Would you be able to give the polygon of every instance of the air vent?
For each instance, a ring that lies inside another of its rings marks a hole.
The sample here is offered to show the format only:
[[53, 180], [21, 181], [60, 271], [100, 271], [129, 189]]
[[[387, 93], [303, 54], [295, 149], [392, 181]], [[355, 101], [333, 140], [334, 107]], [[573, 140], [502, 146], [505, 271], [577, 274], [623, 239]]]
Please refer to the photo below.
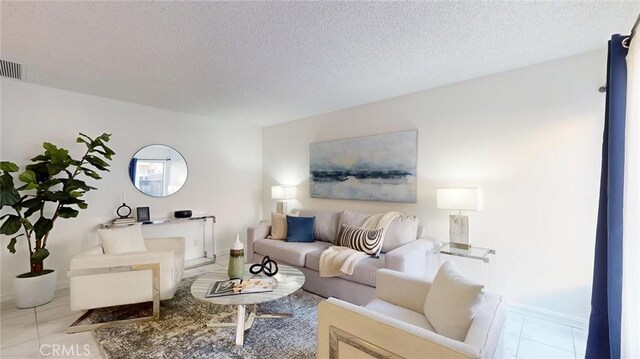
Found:
[[4, 60], [0, 60], [0, 76], [5, 77], [21, 80], [22, 78], [22, 66], [21, 64]]

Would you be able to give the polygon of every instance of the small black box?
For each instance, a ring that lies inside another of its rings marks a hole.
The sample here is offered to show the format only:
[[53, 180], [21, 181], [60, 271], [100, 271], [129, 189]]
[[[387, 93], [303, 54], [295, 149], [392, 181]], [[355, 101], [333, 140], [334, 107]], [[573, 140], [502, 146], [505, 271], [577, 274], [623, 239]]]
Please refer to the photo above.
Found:
[[174, 212], [174, 217], [177, 218], [190, 218], [192, 215], [192, 211], [190, 210], [179, 210]]

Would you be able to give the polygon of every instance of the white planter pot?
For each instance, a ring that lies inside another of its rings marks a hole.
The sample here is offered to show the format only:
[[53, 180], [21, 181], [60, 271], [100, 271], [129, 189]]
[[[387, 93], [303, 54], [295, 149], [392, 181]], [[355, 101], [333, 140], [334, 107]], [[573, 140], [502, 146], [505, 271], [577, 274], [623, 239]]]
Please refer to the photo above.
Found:
[[16, 299], [16, 306], [19, 308], [29, 308], [41, 305], [50, 302], [54, 297], [57, 278], [57, 272], [53, 270], [53, 272], [35, 277], [23, 278], [14, 277], [14, 291]]

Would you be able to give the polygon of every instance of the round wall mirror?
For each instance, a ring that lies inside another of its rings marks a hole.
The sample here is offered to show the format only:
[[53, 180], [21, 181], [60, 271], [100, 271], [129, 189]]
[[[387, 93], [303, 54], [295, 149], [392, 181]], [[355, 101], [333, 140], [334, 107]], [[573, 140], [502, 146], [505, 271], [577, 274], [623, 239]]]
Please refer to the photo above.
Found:
[[164, 145], [157, 144], [144, 147], [135, 153], [130, 162], [129, 167], [129, 177], [133, 185], [144, 194], [155, 197], [163, 197], [168, 196], [176, 192], [182, 188], [186, 181], [188, 172], [186, 161], [178, 151], [171, 147]]

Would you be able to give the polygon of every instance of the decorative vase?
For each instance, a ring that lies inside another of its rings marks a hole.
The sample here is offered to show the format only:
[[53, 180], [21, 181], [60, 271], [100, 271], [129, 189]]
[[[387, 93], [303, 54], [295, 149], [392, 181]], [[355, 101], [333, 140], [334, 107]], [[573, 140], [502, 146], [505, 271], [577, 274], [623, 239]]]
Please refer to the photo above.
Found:
[[239, 239], [238, 233], [236, 236], [236, 240], [231, 249], [230, 254], [228, 266], [228, 275], [230, 279], [242, 279], [244, 276], [244, 270], [245, 266], [244, 259], [244, 248], [242, 244]]
[[55, 288], [57, 280], [57, 272], [52, 270], [51, 272], [42, 275], [31, 277], [22, 278], [18, 277], [14, 278], [14, 290], [16, 301], [16, 306], [19, 308], [29, 308], [38, 306], [49, 302], [53, 299], [55, 292]]

